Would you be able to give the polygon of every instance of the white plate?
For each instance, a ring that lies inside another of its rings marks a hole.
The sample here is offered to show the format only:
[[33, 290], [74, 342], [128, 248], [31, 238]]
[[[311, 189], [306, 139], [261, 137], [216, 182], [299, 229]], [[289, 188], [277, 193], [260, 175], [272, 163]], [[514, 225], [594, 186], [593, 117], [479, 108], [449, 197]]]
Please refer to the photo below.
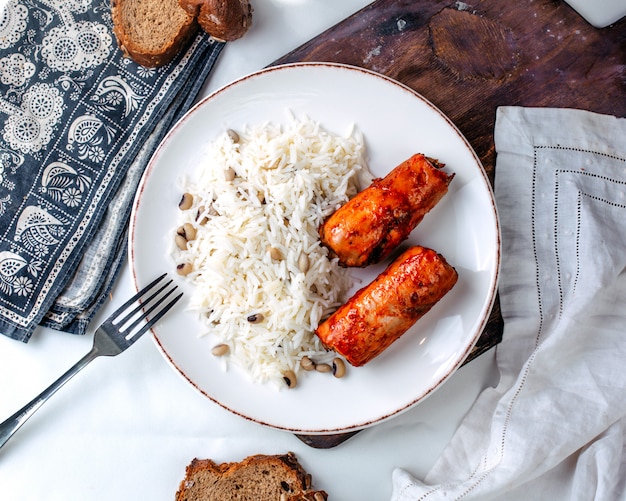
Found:
[[[168, 253], [177, 222], [177, 207], [181, 194], [177, 181], [183, 173], [193, 174], [204, 145], [228, 128], [239, 129], [246, 124], [285, 123], [289, 109], [296, 116], [305, 114], [331, 132], [345, 134], [353, 123], [364, 133], [371, 172], [380, 177], [418, 151], [445, 162], [447, 170], [456, 174], [448, 194], [411, 234], [409, 242], [427, 246], [443, 254], [459, 273], [459, 280], [452, 291], [395, 344], [363, 368], [350, 368], [346, 378], [338, 379], [322, 374], [303, 374], [296, 389], [277, 390], [274, 386], [252, 383], [236, 368], [224, 372], [220, 362], [211, 353], [211, 340], [197, 336], [202, 330], [195, 316], [180, 306], [153, 329], [155, 342], [174, 369], [204, 395], [235, 414], [265, 425], [304, 434], [336, 433], [360, 429], [385, 420], [416, 404], [433, 392], [458, 368], [474, 346], [485, 325], [495, 297], [500, 258], [499, 226], [492, 191], [479, 159], [459, 131], [438, 109], [411, 89], [381, 75], [355, 67], [323, 63], [303, 63], [265, 69], [227, 85], [197, 104], [167, 135], [149, 163], [134, 204], [130, 228], [129, 256], [135, 286], [142, 286], [163, 271], [173, 271], [175, 265]], [[365, 283], [373, 279], [388, 262], [355, 272]], [[183, 279], [175, 278], [184, 290], [191, 291]]]

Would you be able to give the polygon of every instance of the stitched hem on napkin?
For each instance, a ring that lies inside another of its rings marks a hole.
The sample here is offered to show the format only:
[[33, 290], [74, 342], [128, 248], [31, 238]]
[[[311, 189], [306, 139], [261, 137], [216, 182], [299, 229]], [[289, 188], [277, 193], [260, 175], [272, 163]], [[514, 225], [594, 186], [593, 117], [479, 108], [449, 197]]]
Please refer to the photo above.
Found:
[[504, 326], [503, 340], [495, 352], [501, 378], [497, 388], [487, 388], [476, 401], [434, 467], [422, 482], [401, 469], [395, 470], [393, 500], [484, 499], [615, 499], [623, 479], [622, 443], [616, 444], [626, 428], [626, 403], [622, 395], [626, 382], [623, 364], [626, 357], [626, 315], [623, 308], [626, 298], [626, 120], [579, 110], [544, 108], [499, 107], [494, 138], [497, 152], [495, 192], [502, 228], [502, 266], [499, 289]]

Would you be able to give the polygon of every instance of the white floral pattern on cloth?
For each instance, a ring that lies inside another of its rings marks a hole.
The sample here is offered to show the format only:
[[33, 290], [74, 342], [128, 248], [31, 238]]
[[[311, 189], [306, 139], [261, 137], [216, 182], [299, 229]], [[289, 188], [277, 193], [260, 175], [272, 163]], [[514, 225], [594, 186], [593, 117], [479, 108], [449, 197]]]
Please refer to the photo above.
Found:
[[105, 26], [88, 22], [83, 22], [78, 24], [64, 25], [51, 29], [43, 40], [42, 55], [49, 67], [61, 71], [75, 71], [100, 65], [105, 61], [111, 50], [111, 37]]
[[0, 61], [0, 82], [6, 85], [11, 85], [16, 87], [20, 87], [25, 84], [25, 82], [33, 76], [35, 72], [35, 65], [25, 59], [25, 58], [22, 54], [16, 53], [3, 58]]
[[[124, 230], [134, 191], [151, 153], [141, 146], [148, 143], [154, 149], [171, 124], [191, 106], [223, 46], [200, 33], [174, 61], [160, 69], [144, 68], [122, 57], [113, 34], [109, 0], [8, 0], [0, 5], [0, 333], [26, 342], [38, 323], [80, 333], [111, 285], [122, 260]], [[71, 290], [77, 306], [70, 306], [60, 301], [65, 287], [78, 282], [78, 291]], [[108, 206], [116, 206], [116, 217], [106, 216]]]
[[20, 40], [26, 29], [27, 24], [28, 10], [25, 6], [18, 3], [18, 0], [9, 0], [6, 6], [0, 14], [0, 49], [7, 49]]
[[20, 108], [11, 109], [11, 105], [7, 103], [0, 103], [1, 107], [10, 113], [3, 129], [3, 138], [9, 144], [11, 148], [22, 153], [35, 153], [46, 147], [52, 138], [53, 133], [62, 115], [64, 105], [60, 92], [55, 88], [46, 83], [37, 83], [23, 95], [23, 100]]

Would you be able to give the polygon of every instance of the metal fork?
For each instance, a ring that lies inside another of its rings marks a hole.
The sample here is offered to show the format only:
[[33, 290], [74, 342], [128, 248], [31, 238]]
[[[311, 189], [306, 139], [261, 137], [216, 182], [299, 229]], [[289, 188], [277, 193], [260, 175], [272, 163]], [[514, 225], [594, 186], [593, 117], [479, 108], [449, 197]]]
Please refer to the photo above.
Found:
[[[132, 345], [160, 319], [181, 298], [182, 292], [166, 304], [151, 317], [151, 313], [161, 306], [178, 286], [174, 286], [166, 291], [173, 280], [160, 284], [167, 274], [163, 274], [131, 298], [110, 316], [98, 328], [95, 333], [92, 349], [73, 366], [39, 395], [10, 417], [0, 424], [0, 448], [4, 445], [9, 439], [52, 395], [91, 361], [100, 356], [115, 356], [124, 351]], [[141, 299], [146, 295], [153, 291], [147, 299]]]

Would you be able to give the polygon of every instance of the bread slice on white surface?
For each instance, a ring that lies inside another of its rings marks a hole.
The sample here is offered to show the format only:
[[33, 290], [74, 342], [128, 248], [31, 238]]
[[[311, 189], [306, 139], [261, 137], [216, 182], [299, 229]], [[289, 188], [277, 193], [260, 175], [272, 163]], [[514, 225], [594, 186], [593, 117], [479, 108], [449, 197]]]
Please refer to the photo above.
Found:
[[186, 475], [179, 487], [175, 500], [180, 501], [299, 501], [327, 501], [327, 494], [323, 491], [317, 491], [312, 488], [312, 478], [299, 463], [295, 455], [291, 452], [283, 455], [252, 455], [239, 462], [235, 462], [218, 464], [209, 459], [193, 459], [186, 469]]

